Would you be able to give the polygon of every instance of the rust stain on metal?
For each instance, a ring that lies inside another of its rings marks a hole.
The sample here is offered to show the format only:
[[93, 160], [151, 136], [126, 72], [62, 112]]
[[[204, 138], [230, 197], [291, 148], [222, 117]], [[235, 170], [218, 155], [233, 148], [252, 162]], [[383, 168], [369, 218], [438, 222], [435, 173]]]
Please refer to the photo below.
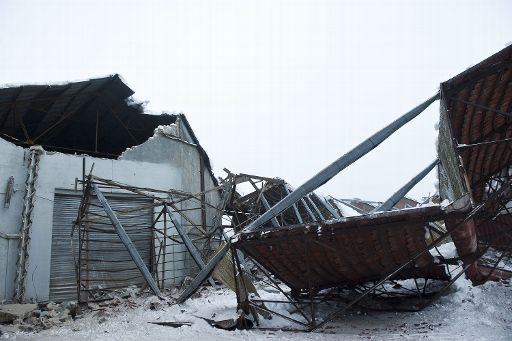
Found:
[[[234, 245], [258, 260], [276, 276], [294, 290], [303, 290], [311, 286], [316, 290], [338, 286], [348, 286], [378, 280], [394, 269], [405, 263], [427, 247], [425, 239], [425, 223], [445, 218], [447, 213], [435, 206], [401, 211], [387, 212], [367, 216], [353, 217], [330, 223], [299, 225], [289, 226], [277, 229], [265, 229], [241, 234], [240, 239]], [[427, 278], [444, 280], [448, 279], [444, 266], [434, 263], [434, 258], [429, 254], [425, 253], [415, 262], [395, 275], [393, 279], [420, 278]], [[308, 262], [311, 269], [308, 276]]]

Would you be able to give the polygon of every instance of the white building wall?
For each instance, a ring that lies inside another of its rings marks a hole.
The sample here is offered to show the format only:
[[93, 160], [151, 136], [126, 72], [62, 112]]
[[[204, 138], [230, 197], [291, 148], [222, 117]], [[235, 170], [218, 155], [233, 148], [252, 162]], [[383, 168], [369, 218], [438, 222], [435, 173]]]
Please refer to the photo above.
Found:
[[[21, 218], [23, 207], [23, 201], [25, 193], [25, 183], [27, 175], [27, 163], [24, 159], [25, 153], [24, 149], [2, 139], [0, 139], [0, 302], [7, 298], [11, 298], [14, 291], [14, 284], [15, 268], [18, 252], [18, 240], [13, 235], [18, 235], [21, 224]], [[14, 176], [14, 191], [8, 208], [4, 207], [7, 186], [10, 176]]]
[[[119, 160], [95, 158], [87, 156], [47, 152], [41, 155], [35, 195], [35, 203], [33, 213], [33, 222], [28, 254], [25, 296], [25, 301], [43, 301], [48, 299], [49, 293], [54, 193], [56, 189], [65, 189], [72, 190], [76, 188], [76, 178], [82, 179], [83, 159], [86, 159], [86, 174], [94, 163], [93, 175], [136, 186], [166, 190], [171, 188], [193, 193], [200, 192], [199, 154], [195, 145], [178, 140], [156, 135], [147, 141], [126, 151]], [[9, 233], [19, 233], [24, 194], [24, 184], [27, 173], [27, 164], [23, 155], [28, 154], [26, 150], [0, 139], [0, 186], [7, 183], [9, 176], [15, 176], [15, 193], [11, 201], [11, 208], [3, 209], [4, 189], [0, 189], [0, 232]], [[18, 241], [0, 239], [0, 277], [6, 280], [0, 280], [0, 299], [9, 300], [13, 297], [14, 277], [18, 248]], [[208, 200], [218, 200], [218, 195], [214, 194]], [[206, 183], [208, 187], [214, 184], [209, 178]], [[205, 169], [205, 174], [209, 177], [209, 173]]]

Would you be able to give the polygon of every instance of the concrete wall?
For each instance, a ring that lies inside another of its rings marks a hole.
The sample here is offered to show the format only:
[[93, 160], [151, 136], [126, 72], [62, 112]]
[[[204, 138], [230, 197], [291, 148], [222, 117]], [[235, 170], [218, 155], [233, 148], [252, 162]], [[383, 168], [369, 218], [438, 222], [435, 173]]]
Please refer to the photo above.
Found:
[[[21, 224], [21, 218], [23, 207], [23, 201], [25, 193], [25, 183], [27, 175], [27, 163], [24, 158], [25, 156], [25, 150], [10, 143], [0, 138], [0, 302], [5, 299], [10, 299], [14, 291], [14, 284], [15, 268], [18, 252], [18, 239], [13, 238], [5, 239], [6, 235], [18, 235]], [[6, 192], [8, 181], [10, 176], [14, 176], [14, 191], [8, 208], [4, 207]]]
[[[195, 145], [160, 135], [157, 135], [143, 143], [126, 151], [118, 160], [95, 158], [86, 156], [47, 152], [41, 155], [36, 190], [27, 268], [25, 301], [43, 301], [48, 299], [49, 293], [54, 194], [56, 189], [65, 189], [72, 190], [76, 188], [76, 178], [82, 179], [83, 158], [86, 160], [86, 174], [94, 162], [94, 175], [135, 186], [166, 190], [175, 189], [195, 193], [200, 191], [200, 157]], [[0, 194], [0, 231], [7, 233], [18, 233], [21, 225], [21, 212], [23, 207], [24, 185], [27, 173], [27, 163], [23, 156], [29, 152], [0, 139], [0, 186], [6, 186], [9, 176], [15, 176], [15, 192], [9, 209], [3, 209], [4, 193]], [[17, 255], [18, 243], [11, 240], [8, 247], [7, 241], [0, 238], [0, 278], [5, 276], [5, 280], [0, 281], [0, 299], [10, 299], [13, 295], [14, 277]], [[207, 187], [214, 185], [209, 173], [205, 170]], [[218, 194], [213, 194], [208, 197], [214, 205], [218, 199]]]

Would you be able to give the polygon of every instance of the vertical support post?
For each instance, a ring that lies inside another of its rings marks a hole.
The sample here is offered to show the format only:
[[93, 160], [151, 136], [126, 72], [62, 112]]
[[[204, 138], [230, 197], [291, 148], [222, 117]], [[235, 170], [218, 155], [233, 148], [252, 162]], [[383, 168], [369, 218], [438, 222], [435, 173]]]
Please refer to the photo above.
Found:
[[[270, 208], [270, 206], [264, 195], [265, 186], [262, 186], [261, 190], [259, 189], [258, 188], [252, 179], [249, 179], [249, 181], [253, 187], [258, 193], [259, 190], [259, 196], [263, 204], [264, 208], [268, 211]], [[274, 216], [271, 220], [272, 225], [275, 227], [280, 227], [280, 225], [276, 218]]]
[[[82, 244], [82, 233], [81, 222], [77, 220], [78, 232], [78, 262], [76, 270], [77, 282], [77, 302], [82, 302], [80, 293], [81, 293], [81, 272]], [[82, 200], [84, 200], [85, 199], [83, 195]]]
[[[90, 247], [90, 227], [88, 223], [86, 229], [84, 232], [86, 240], [86, 250], [85, 254], [86, 260], [86, 285], [87, 293], [91, 292], [90, 291], [90, 263], [90, 257], [89, 253]], [[87, 294], [87, 302], [89, 302], [89, 294]]]
[[[166, 270], [166, 246], [168, 241], [167, 238], [167, 232], [168, 234], [167, 225], [167, 214], [163, 214], [164, 224], [164, 230], [163, 245], [162, 274], [161, 287], [163, 288], [165, 284]], [[167, 209], [166, 208], [165, 204], [163, 209]]]
[[[81, 293], [82, 271], [82, 257], [83, 229], [83, 224], [82, 220], [85, 216], [86, 209], [89, 205], [90, 195], [90, 187], [91, 176], [88, 177], [87, 187], [85, 184], [85, 180], [82, 184], [82, 196], [76, 221], [71, 233], [71, 242], [76, 229], [77, 229], [76, 233], [78, 234], [78, 261], [75, 260], [76, 279], [77, 287], [77, 301], [81, 303]], [[82, 178], [85, 179], [85, 171]], [[85, 158], [83, 164], [85, 167]]]
[[201, 152], [201, 147], [198, 146], [198, 150], [200, 162], [200, 185], [201, 199], [200, 197], [201, 203], [201, 219], [203, 230], [207, 232], [208, 233], [207, 219], [206, 212], [206, 206], [205, 202], [206, 202], [205, 190], [204, 169], [205, 165], [204, 164], [204, 160], [203, 155]]

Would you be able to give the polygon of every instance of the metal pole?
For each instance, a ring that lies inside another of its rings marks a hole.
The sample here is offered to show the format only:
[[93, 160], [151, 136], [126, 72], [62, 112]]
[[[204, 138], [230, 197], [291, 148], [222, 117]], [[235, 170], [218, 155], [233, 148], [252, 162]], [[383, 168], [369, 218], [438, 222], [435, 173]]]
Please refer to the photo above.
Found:
[[[262, 202], [265, 209], [268, 210], [271, 208], [269, 204], [264, 195], [263, 189], [260, 194], [260, 197]], [[275, 227], [280, 227], [280, 225], [276, 218], [274, 217], [272, 218], [271, 219], [272, 225]]]
[[[257, 193], [259, 190], [259, 197], [265, 209], [265, 210], [269, 210], [271, 208], [269, 204], [264, 195], [264, 192], [266, 188], [266, 186], [262, 186], [262, 187], [260, 190], [257, 186], [252, 179], [249, 178], [249, 181], [256, 191]], [[272, 225], [275, 227], [280, 227], [280, 225], [278, 221], [274, 216], [273, 218], [271, 218]]]
[[427, 108], [432, 103], [439, 98], [439, 91], [435, 95], [405, 114], [361, 143], [350, 151], [325, 168], [276, 204], [269, 210], [243, 229], [242, 232], [249, 232], [257, 228], [272, 218], [276, 216], [308, 194], [327, 182], [341, 171], [365, 155], [376, 147], [397, 130], [417, 116]]
[[125, 246], [132, 259], [142, 274], [149, 286], [152, 290], [157, 296], [161, 296], [161, 293], [159, 289], [157, 284], [151, 275], [139, 253], [120, 222], [96, 184], [91, 184], [105, 212], [108, 216], [112, 223], [114, 227], [116, 232]]
[[[306, 211], [311, 219], [312, 222], [316, 222], [317, 220], [313, 213], [309, 207], [303, 197], [300, 200]], [[287, 191], [288, 195], [293, 192], [290, 185], [289, 184], [285, 184], [285, 187]]]
[[342, 217], [337, 213], [335, 209], [325, 198], [320, 195], [316, 195], [317, 197], [328, 211], [332, 214], [335, 219], [338, 219]]
[[[174, 226], [182, 239], [183, 242], [190, 253], [193, 259], [201, 270], [206, 266], [206, 265], [201, 256], [199, 252], [194, 244], [187, 234], [184, 228], [179, 221], [174, 215], [168, 208], [167, 205], [164, 205], [164, 209], [174, 225]], [[213, 279], [209, 278], [208, 280], [212, 287], [217, 287]]]
[[387, 211], [391, 210], [410, 190], [430, 172], [438, 163], [438, 158], [407, 183], [396, 192], [388, 199], [382, 204], [373, 210], [372, 209], [371, 213]]
[[226, 254], [229, 250], [231, 244], [228, 242], [220, 249], [206, 265], [196, 276], [190, 284], [184, 291], [177, 300], [178, 303], [183, 303], [186, 299], [192, 295], [203, 282], [213, 271], [215, 267]]
[[311, 198], [309, 194], [308, 196], [306, 196], [307, 199], [313, 208], [315, 210], [322, 221], [325, 221], [325, 218], [321, 212]]
[[292, 206], [294, 210], [296, 216], [299, 224], [303, 224], [303, 220], [298, 209], [296, 204], [294, 203]]

